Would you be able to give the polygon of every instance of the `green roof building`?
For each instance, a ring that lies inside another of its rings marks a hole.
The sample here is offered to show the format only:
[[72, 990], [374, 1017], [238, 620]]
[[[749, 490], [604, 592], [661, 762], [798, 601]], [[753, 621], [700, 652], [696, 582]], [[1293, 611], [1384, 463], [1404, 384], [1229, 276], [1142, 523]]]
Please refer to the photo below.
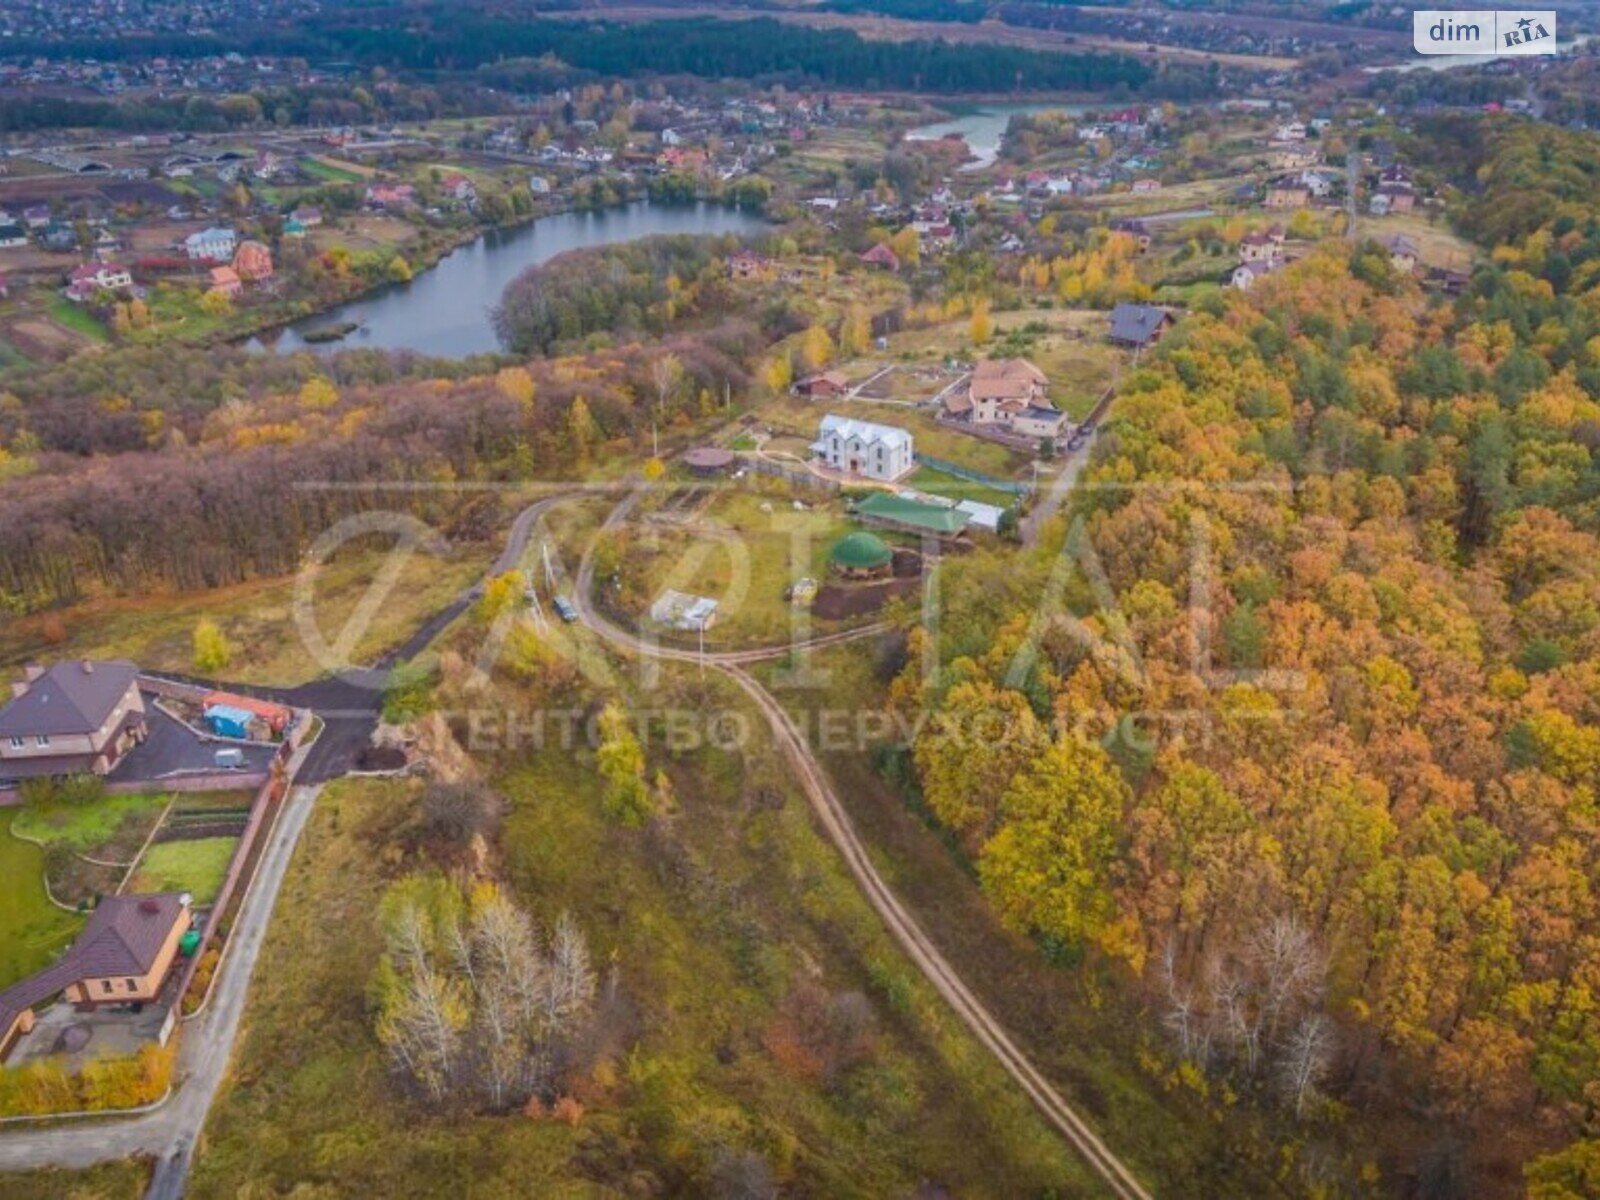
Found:
[[845, 575], [866, 575], [878, 573], [888, 568], [893, 560], [892, 550], [879, 538], [868, 532], [858, 531], [846, 535], [834, 545], [830, 558], [835, 569]]
[[859, 503], [854, 511], [857, 518], [869, 524], [915, 534], [931, 534], [946, 539], [961, 536], [970, 520], [969, 514], [958, 509], [909, 499], [884, 492], [876, 492]]

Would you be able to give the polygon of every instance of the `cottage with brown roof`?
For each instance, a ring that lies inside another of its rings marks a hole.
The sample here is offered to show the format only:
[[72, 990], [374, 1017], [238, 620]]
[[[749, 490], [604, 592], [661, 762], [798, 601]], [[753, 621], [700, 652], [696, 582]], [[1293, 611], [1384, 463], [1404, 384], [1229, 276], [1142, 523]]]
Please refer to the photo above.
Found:
[[0, 1062], [21, 1038], [33, 1028], [35, 1007], [57, 996], [85, 1009], [108, 1004], [146, 1003], [158, 998], [192, 921], [189, 896], [175, 893], [110, 896], [101, 900], [77, 940], [54, 965], [0, 992]]
[[13, 684], [13, 698], [0, 712], [0, 780], [110, 772], [128, 751], [147, 737], [144, 701], [138, 690], [136, 667], [125, 661], [76, 660], [56, 664], [47, 671], [37, 666], [26, 667], [24, 678]]

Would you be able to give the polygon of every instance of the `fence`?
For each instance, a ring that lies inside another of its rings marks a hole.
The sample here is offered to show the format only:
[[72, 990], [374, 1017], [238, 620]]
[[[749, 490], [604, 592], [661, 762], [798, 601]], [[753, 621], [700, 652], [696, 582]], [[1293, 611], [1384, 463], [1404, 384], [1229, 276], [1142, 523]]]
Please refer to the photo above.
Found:
[[791, 467], [763, 458], [750, 456], [740, 458], [740, 466], [756, 473], [782, 479], [795, 486], [828, 495], [836, 494], [841, 488], [837, 481], [818, 476], [801, 467]]
[[917, 451], [915, 457], [918, 463], [946, 474], [1014, 496], [1023, 496], [1032, 493], [1031, 484], [1005, 480]]

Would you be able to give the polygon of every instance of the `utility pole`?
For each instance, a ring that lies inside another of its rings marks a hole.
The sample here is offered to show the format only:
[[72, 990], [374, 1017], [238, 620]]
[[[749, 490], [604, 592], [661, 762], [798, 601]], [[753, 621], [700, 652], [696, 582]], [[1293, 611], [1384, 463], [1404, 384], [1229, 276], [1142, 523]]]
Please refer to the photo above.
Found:
[[1359, 171], [1360, 154], [1352, 148], [1347, 154], [1346, 172], [1347, 176], [1346, 184], [1347, 188], [1346, 205], [1347, 221], [1346, 238], [1352, 241], [1357, 237], [1357, 223]]

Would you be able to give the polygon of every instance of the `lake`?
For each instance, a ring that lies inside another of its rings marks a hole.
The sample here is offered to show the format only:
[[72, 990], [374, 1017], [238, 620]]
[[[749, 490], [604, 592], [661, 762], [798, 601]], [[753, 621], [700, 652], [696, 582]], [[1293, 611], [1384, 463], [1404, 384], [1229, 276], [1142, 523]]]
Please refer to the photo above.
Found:
[[[712, 204], [662, 205], [639, 201], [609, 211], [555, 214], [513, 229], [492, 231], [458, 249], [406, 284], [395, 285], [250, 340], [249, 348], [286, 353], [361, 348], [408, 350], [431, 356], [456, 357], [502, 350], [489, 316], [505, 288], [521, 271], [566, 252], [665, 234], [759, 234], [772, 228], [761, 216]], [[350, 321], [361, 326], [342, 341], [307, 343], [305, 332]]]
[[992, 165], [997, 158], [1004, 133], [1013, 115], [1053, 111], [1080, 114], [1091, 109], [1086, 105], [1035, 103], [1003, 103], [981, 106], [953, 119], [915, 128], [906, 133], [907, 140], [935, 140], [953, 135], [962, 137], [976, 160], [963, 165], [962, 170], [978, 170]]

